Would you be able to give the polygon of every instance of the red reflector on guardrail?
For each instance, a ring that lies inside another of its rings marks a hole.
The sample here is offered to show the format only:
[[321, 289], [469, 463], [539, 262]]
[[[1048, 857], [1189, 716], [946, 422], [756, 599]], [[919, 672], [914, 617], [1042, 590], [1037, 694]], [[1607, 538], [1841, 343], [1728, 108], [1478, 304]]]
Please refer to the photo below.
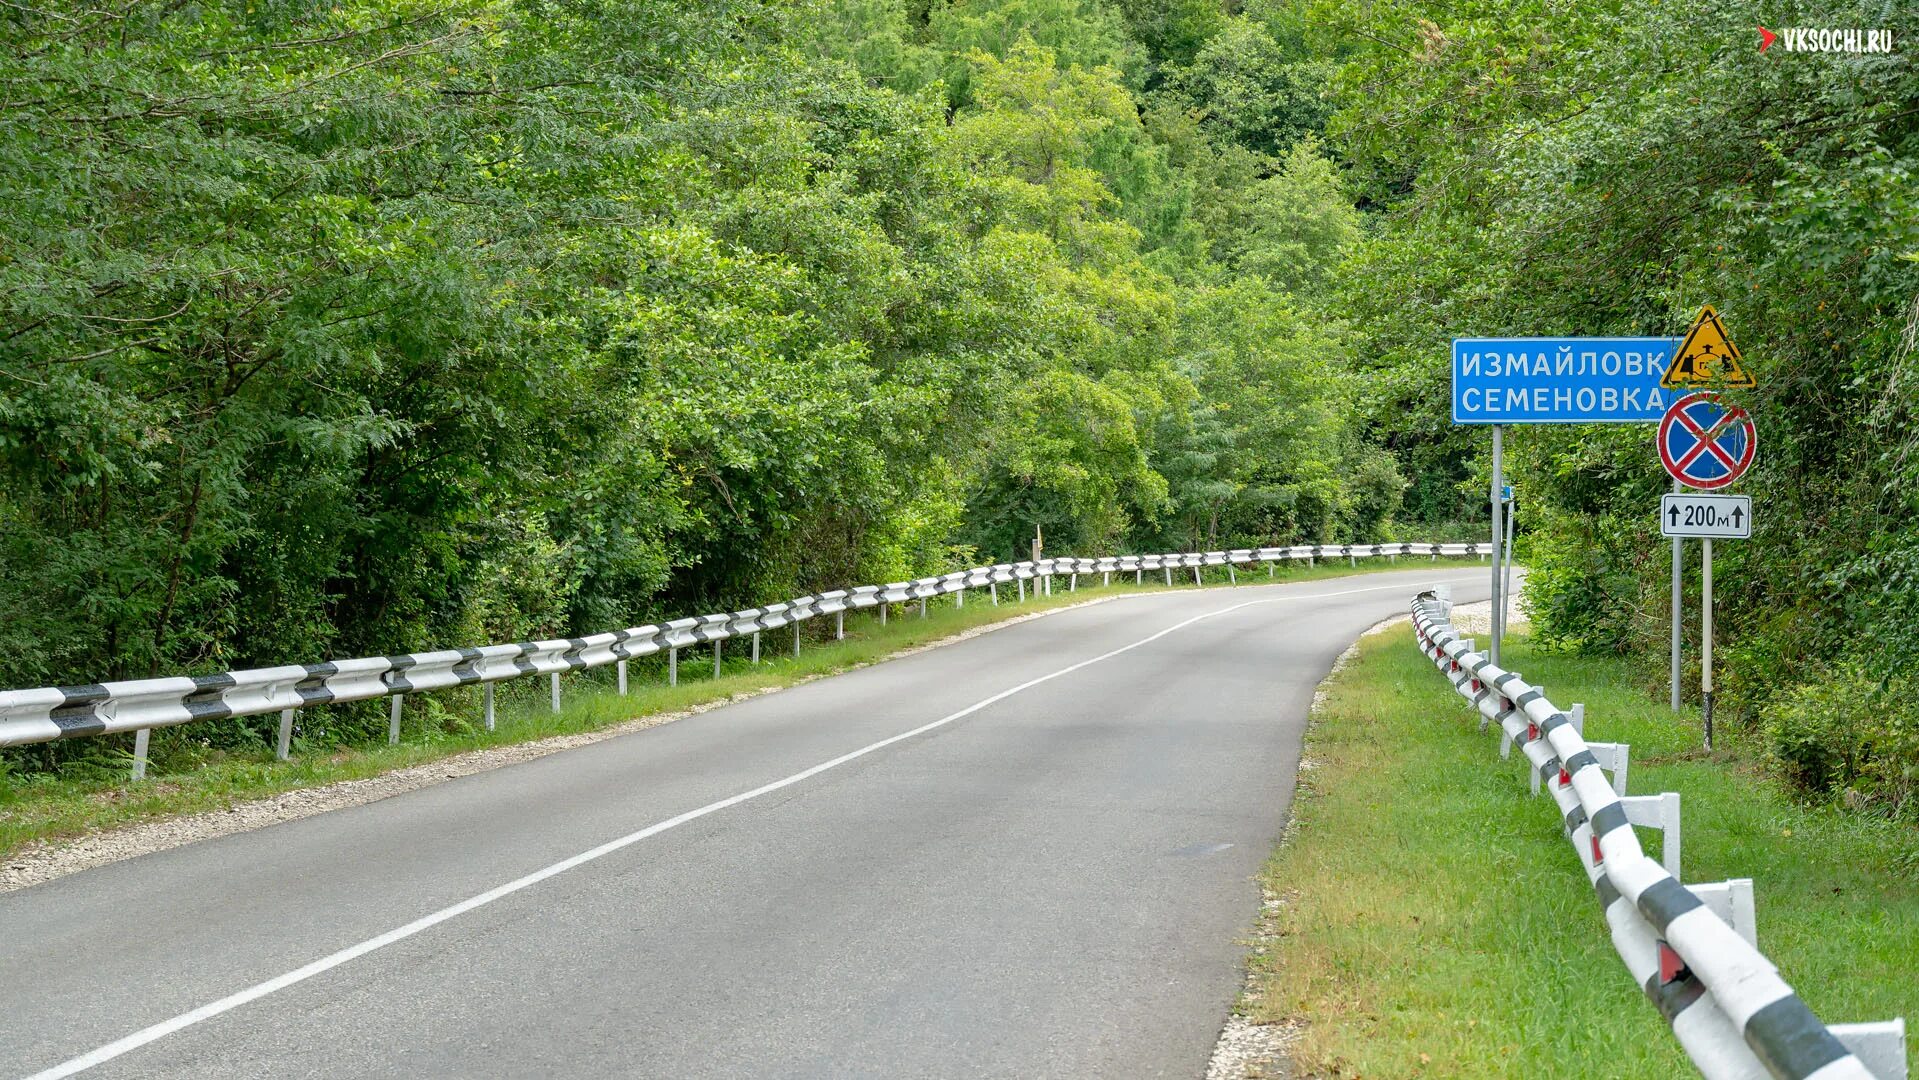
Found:
[[1690, 974], [1689, 970], [1681, 957], [1666, 941], [1660, 940], [1656, 942], [1659, 967], [1659, 980], [1661, 985], [1669, 984]]
[[1539, 725], [1535, 722], [1529, 722], [1527, 730], [1527, 741], [1536, 741], [1540, 736]]
[[1595, 865], [1603, 861], [1603, 856], [1598, 835], [1594, 834], [1590, 837], [1592, 853], [1592, 860]]
[[1570, 782], [1570, 774], [1562, 764], [1558, 775], [1559, 783], [1563, 786], [1569, 786]]

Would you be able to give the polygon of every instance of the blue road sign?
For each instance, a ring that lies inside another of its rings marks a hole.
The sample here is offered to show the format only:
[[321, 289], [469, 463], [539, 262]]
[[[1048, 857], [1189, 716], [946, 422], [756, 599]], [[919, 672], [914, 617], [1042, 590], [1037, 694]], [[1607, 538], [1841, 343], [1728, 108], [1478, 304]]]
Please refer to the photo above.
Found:
[[1659, 386], [1680, 339], [1659, 337], [1589, 338], [1456, 338], [1452, 345], [1452, 417], [1455, 424], [1603, 423], [1658, 422], [1678, 393]]

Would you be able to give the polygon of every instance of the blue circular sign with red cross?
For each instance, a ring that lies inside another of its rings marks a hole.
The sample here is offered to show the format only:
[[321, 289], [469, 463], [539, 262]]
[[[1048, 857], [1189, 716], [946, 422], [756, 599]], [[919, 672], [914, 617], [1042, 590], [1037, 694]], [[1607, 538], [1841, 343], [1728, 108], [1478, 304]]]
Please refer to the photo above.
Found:
[[1665, 468], [1676, 480], [1695, 489], [1713, 490], [1733, 483], [1750, 467], [1756, 455], [1756, 429], [1749, 413], [1740, 407], [1723, 403], [1714, 392], [1696, 392], [1677, 399], [1665, 412], [1658, 431], [1658, 449]]

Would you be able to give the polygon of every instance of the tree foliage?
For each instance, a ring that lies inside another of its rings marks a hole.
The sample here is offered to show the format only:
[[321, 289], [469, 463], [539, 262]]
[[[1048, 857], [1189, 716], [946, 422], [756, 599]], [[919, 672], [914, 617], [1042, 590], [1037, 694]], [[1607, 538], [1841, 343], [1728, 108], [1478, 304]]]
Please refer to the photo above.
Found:
[[[1327, 125], [1379, 227], [1342, 280], [1358, 354], [1374, 366], [1369, 413], [1415, 483], [1412, 512], [1430, 519], [1464, 516], [1483, 485], [1481, 445], [1445, 422], [1445, 344], [1452, 335], [1678, 334], [1703, 303], [1719, 309], [1760, 385], [1737, 396], [1758, 418], [1762, 451], [1745, 489], [1757, 495], [1755, 539], [1717, 547], [1720, 682], [1733, 718], [1750, 727], [1769, 709], [1782, 755], [1807, 761], [1800, 739], [1850, 740], [1848, 724], [1816, 729], [1793, 719], [1831, 693], [1794, 686], [1863, 670], [1883, 686], [1908, 686], [1919, 641], [1904, 611], [1919, 567], [1919, 476], [1912, 451], [1913, 343], [1919, 323], [1919, 121], [1909, 48], [1887, 55], [1761, 52], [1750, 8], [1724, 2], [1677, 5], [1629, 0], [1569, 17], [1548, 5], [1467, 2], [1437, 15], [1421, 4], [1309, 5], [1329, 42], [1352, 48], [1335, 79], [1339, 104]], [[1510, 438], [1541, 632], [1570, 647], [1623, 650], [1646, 658], [1649, 684], [1664, 670], [1668, 557], [1649, 516], [1666, 484], [1646, 428], [1533, 428]], [[1919, 770], [1910, 740], [1880, 739], [1867, 746], [1827, 746], [1837, 761], [1884, 754], [1872, 765], [1798, 769], [1803, 780], [1855, 786], [1854, 799], [1905, 801]], [[1919, 25], [1910, 6], [1846, 3], [1820, 9], [1820, 25], [1882, 28], [1908, 43]]]
[[[1323, 75], [1281, 22], [1251, 23], [1208, 0], [1166, 6], [1093, 0], [823, 0], [804, 6], [748, 0], [345, 0], [339, 3], [9, 6], [0, 21], [0, 495], [0, 678], [9, 686], [74, 683], [585, 632], [1018, 553], [1039, 526], [1055, 552], [1333, 538], [1390, 531], [1402, 481], [1350, 423], [1349, 336], [1328, 284], [1358, 241], [1357, 215], [1321, 143]], [[1240, 58], [1236, 43], [1260, 32], [1272, 46]]]

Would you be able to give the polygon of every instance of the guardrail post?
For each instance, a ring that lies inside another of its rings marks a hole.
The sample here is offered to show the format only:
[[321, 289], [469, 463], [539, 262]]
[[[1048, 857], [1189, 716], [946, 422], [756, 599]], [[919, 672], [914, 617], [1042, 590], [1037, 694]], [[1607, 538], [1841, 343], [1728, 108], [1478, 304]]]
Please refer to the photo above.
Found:
[[289, 759], [295, 709], [288, 708], [281, 711], [276, 750], [276, 760], [285, 761]]
[[835, 612], [836, 622], [836, 629], [835, 640], [844, 640], [845, 635], [844, 630], [844, 611]]
[[1143, 585], [1143, 568], [1136, 567], [1136, 586]]
[[1757, 949], [1756, 909], [1752, 878], [1736, 878], [1722, 882], [1684, 886], [1719, 918], [1738, 933], [1750, 945]]
[[670, 645], [669, 650], [669, 686], [677, 686], [678, 655], [678, 648]]
[[1890, 1021], [1828, 1025], [1828, 1029], [1848, 1050], [1852, 1052], [1877, 1080], [1904, 1080], [1908, 1078], [1904, 1022], [1901, 1017]]
[[1111, 571], [1104, 571], [1102, 585], [1104, 587], [1110, 587], [1110, 583]]
[[1275, 576], [1275, 563], [1269, 559], [1266, 564], [1269, 572], [1269, 579], [1273, 579]]
[[800, 653], [801, 631], [800, 621], [796, 619], [793, 623], [793, 657], [797, 659]]
[[966, 589], [963, 585], [960, 589], [955, 592], [956, 604], [956, 608], [964, 608]]
[[720, 679], [722, 672], [722, 649], [723, 641], [720, 639], [716, 639], [712, 642], [714, 649], [713, 653], [714, 665], [714, 679]]
[[1660, 829], [1662, 836], [1661, 863], [1666, 872], [1676, 880], [1680, 880], [1682, 863], [1681, 796], [1675, 792], [1667, 792], [1657, 795], [1621, 797], [1620, 801], [1630, 825]]
[[[628, 694], [628, 663], [626, 659], [619, 659], [616, 664], [617, 690], [620, 697]], [[490, 690], [491, 684], [487, 684]]]
[[1165, 574], [1165, 583], [1169, 588], [1171, 585], [1171, 570], [1170, 566], [1163, 567]]
[[1019, 590], [1019, 602], [1023, 603], [1026, 598], [1025, 579], [1021, 578], [1017, 579]]
[[1079, 573], [1075, 572], [1071, 576], [1071, 581], [1069, 587], [1069, 592], [1076, 592]]
[[752, 636], [751, 653], [751, 661], [754, 665], [760, 663], [761, 640], [761, 636], [759, 631], [755, 631]]
[[1192, 568], [1195, 581], [1196, 587], [1203, 587], [1203, 580], [1200, 567], [1196, 565]]
[[1229, 584], [1236, 585], [1237, 581], [1236, 574], [1236, 570], [1230, 563], [1226, 566], [1229, 572]]
[[887, 609], [888, 605], [883, 600], [878, 606], [879, 610], [880, 622], [882, 626], [887, 625], [888, 618]]
[[550, 697], [551, 711], [557, 715], [561, 710], [560, 672], [552, 672], [550, 676]]
[[1353, 568], [1356, 568], [1356, 556], [1349, 554], [1349, 562]]
[[391, 697], [389, 727], [389, 745], [398, 745], [400, 738], [400, 729], [402, 709], [404, 695], [398, 694]]
[[989, 592], [993, 606], [999, 606], [999, 601], [997, 591], [997, 582], [989, 582]]
[[[483, 706], [484, 726], [487, 731], [495, 731], [495, 687], [493, 682], [486, 682], [483, 688]], [[621, 671], [622, 677], [624, 677], [624, 670]]]
[[919, 616], [924, 619], [927, 615], [927, 605], [926, 598], [922, 596], [919, 600]]
[[144, 779], [147, 771], [150, 736], [150, 729], [142, 728], [136, 731], [131, 774], [131, 780], [136, 781]]
[[1608, 771], [1616, 795], [1624, 798], [1629, 766], [1629, 744], [1598, 742], [1588, 742], [1587, 747], [1604, 770]]

